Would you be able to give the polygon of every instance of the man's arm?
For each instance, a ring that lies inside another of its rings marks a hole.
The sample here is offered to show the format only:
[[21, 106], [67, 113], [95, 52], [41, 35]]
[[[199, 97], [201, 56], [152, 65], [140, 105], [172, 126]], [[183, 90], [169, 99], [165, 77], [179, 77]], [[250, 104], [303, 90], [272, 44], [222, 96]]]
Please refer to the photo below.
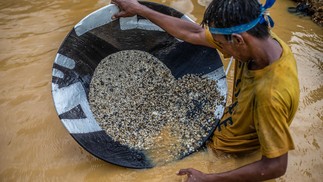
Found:
[[127, 17], [137, 15], [143, 16], [144, 17], [157, 25], [173, 36], [177, 38], [193, 44], [201, 45], [210, 47], [214, 47], [206, 40], [205, 33], [205, 29], [198, 25], [198, 24], [167, 15], [160, 13], [140, 4], [137, 0], [112, 0], [112, 3], [116, 4], [120, 8], [120, 12], [114, 15], [115, 18], [123, 17]]
[[231, 181], [235, 182], [240, 181], [262, 181], [276, 178], [281, 176], [285, 174], [287, 166], [288, 157], [288, 153], [283, 155], [276, 158], [268, 158], [263, 156], [261, 160], [255, 162], [234, 170], [222, 173], [206, 174], [203, 173], [194, 169], [181, 169], [178, 173], [178, 175], [187, 175], [188, 177], [187, 182], [192, 182], [196, 181], [203, 182], [209, 182], [220, 181], [222, 182]]

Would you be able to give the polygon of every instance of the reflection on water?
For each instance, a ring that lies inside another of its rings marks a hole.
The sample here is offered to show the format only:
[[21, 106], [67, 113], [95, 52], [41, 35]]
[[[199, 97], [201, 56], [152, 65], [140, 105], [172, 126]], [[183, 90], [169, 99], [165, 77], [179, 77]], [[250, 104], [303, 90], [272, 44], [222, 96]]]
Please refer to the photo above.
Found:
[[[42, 181], [47, 180], [70, 181], [182, 181], [183, 178], [174, 174], [181, 168], [194, 167], [204, 172], [221, 172], [241, 166], [256, 160], [260, 157], [257, 153], [240, 158], [203, 151], [194, 154], [180, 161], [146, 170], [136, 170], [119, 167], [102, 161], [94, 157], [77, 144], [60, 122], [55, 111], [51, 95], [51, 75], [52, 65], [58, 48], [66, 35], [73, 27], [79, 21], [89, 13], [109, 3], [108, 0], [91, 1], [67, 0], [48, 1], [44, 0], [3, 0], [0, 4], [0, 127], [0, 181]], [[276, 24], [274, 31], [291, 46], [297, 60], [301, 89], [301, 100], [299, 110], [291, 126], [292, 134], [294, 138], [296, 149], [290, 152], [288, 169], [286, 175], [277, 181], [320, 181], [323, 177], [322, 171], [323, 167], [323, 130], [323, 44], [322, 27], [317, 26], [305, 17], [298, 17], [287, 13], [286, 8], [294, 4], [288, 0], [277, 1], [271, 12]], [[197, 22], [201, 21], [207, 0], [155, 0], [154, 2], [163, 3], [186, 13]], [[228, 84], [232, 85], [232, 69], [228, 78]]]
[[319, 88], [318, 88], [314, 90], [310, 90], [310, 92], [304, 97], [303, 102], [304, 107], [308, 106], [315, 103], [316, 102], [322, 100], [323, 86], [323, 85], [319, 85]]

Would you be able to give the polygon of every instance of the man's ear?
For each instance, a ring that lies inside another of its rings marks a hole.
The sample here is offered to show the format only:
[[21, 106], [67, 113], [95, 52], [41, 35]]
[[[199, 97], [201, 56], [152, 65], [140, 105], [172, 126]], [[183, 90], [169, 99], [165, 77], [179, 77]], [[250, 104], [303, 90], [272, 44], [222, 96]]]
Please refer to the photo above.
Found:
[[239, 45], [245, 44], [244, 38], [239, 34], [234, 33], [230, 36], [232, 36], [233, 43]]

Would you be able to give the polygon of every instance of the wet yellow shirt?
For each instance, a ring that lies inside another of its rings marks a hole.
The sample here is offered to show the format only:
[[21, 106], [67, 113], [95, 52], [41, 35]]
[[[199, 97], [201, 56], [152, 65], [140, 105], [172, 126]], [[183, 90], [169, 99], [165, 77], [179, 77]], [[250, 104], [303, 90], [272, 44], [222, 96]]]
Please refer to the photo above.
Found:
[[[217, 150], [229, 153], [239, 153], [250, 152], [260, 148], [263, 155], [269, 158], [281, 156], [290, 150], [294, 149], [293, 141], [289, 129], [289, 127], [297, 110], [299, 101], [299, 85], [297, 73], [297, 68], [295, 59], [289, 47], [281, 40], [273, 34], [272, 36], [279, 42], [283, 49], [282, 57], [270, 65], [260, 70], [248, 70], [247, 63], [236, 61], [232, 104], [225, 109], [223, 117], [216, 127], [213, 138], [213, 147]], [[210, 33], [207, 31], [207, 37], [210, 42], [214, 42]]]

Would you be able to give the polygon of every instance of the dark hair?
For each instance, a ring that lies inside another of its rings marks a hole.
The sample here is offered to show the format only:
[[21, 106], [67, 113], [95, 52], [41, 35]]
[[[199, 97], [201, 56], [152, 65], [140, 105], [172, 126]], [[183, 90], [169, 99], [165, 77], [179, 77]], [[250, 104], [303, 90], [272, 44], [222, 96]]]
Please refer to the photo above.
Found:
[[[213, 0], [209, 5], [206, 10], [201, 25], [204, 26], [206, 25], [210, 27], [223, 28], [227, 28], [243, 24], [248, 23], [254, 20], [259, 16], [261, 12], [260, 7], [260, 3], [256, 0]], [[266, 23], [261, 24], [259, 22], [256, 26], [246, 32], [253, 36], [259, 38], [265, 38], [269, 36], [269, 29]], [[227, 39], [232, 36], [228, 35], [230, 36], [226, 36]]]

